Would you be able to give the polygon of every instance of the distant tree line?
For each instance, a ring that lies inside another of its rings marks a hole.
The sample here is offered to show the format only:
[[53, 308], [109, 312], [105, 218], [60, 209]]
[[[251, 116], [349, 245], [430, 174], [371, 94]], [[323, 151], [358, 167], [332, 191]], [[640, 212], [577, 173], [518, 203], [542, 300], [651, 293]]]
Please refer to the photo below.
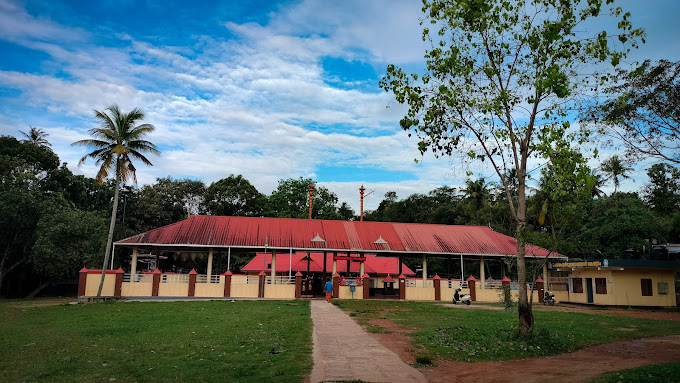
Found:
[[[114, 194], [114, 181], [97, 184], [93, 178], [73, 174], [50, 148], [44, 136], [23, 140], [0, 136], [0, 290], [4, 296], [24, 296], [38, 293], [46, 287], [75, 279], [80, 267], [99, 268], [106, 243], [107, 225]], [[655, 164], [647, 170], [648, 180], [637, 193], [615, 192], [607, 196], [600, 190], [607, 180], [618, 187], [617, 179], [628, 177], [631, 170], [624, 161], [614, 157], [606, 160], [598, 171], [588, 169], [578, 174], [587, 174], [581, 178], [563, 180], [560, 189], [567, 183], [570, 192], [557, 195], [554, 191], [556, 179], [564, 172], [552, 165], [546, 166], [527, 200], [529, 240], [571, 257], [584, 258], [618, 258], [625, 249], [649, 250], [651, 243], [680, 242], [680, 169], [664, 163]], [[118, 208], [115, 240], [179, 221], [193, 214], [306, 218], [308, 214], [308, 187], [313, 180], [300, 177], [280, 180], [278, 187], [269, 195], [261, 194], [243, 175], [230, 175], [207, 186], [201, 181], [158, 178], [155, 183], [138, 188], [129, 186], [122, 187]], [[512, 236], [515, 229], [507, 201], [499, 185], [478, 178], [467, 180], [461, 189], [443, 185], [425, 194], [416, 193], [400, 200], [394, 191], [387, 192], [377, 208], [365, 212], [365, 220], [371, 221], [490, 226], [493, 230]], [[317, 186], [314, 194], [313, 217], [319, 219], [353, 220], [358, 218], [346, 202], [340, 203], [336, 194], [326, 188]], [[451, 261], [431, 260], [428, 269], [446, 276], [452, 270]], [[232, 269], [238, 270], [253, 254], [233, 254]], [[419, 268], [419, 259], [405, 261], [412, 268]], [[507, 181], [511, 185], [515, 182], [511, 173]]]
[[[23, 141], [6, 135], [0, 138], [0, 296], [30, 296], [65, 281], [76, 279], [78, 270], [84, 266], [99, 269], [107, 240], [107, 230], [115, 193], [115, 181], [109, 179], [99, 185], [93, 178], [73, 174], [51, 149], [45, 133], [39, 129], [32, 128]], [[240, 175], [231, 175], [207, 186], [203, 182], [187, 179], [158, 178], [155, 183], [140, 187], [122, 186], [116, 217], [114, 241], [182, 220], [193, 214], [308, 218], [308, 187], [314, 180], [300, 177], [281, 180], [277, 188], [268, 196], [259, 192], [247, 179]], [[354, 218], [355, 214], [347, 203], [339, 203], [337, 195], [324, 187], [316, 186], [313, 201], [313, 218], [347, 220]], [[245, 263], [246, 255], [234, 261], [235, 268]], [[120, 265], [120, 256], [115, 266]]]

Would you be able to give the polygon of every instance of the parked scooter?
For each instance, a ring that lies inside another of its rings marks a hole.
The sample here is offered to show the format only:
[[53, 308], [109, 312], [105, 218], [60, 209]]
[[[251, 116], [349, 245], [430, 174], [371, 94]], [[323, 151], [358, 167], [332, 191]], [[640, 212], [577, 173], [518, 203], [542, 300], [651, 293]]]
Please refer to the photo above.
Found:
[[470, 305], [471, 303], [471, 296], [468, 294], [461, 295], [458, 293], [462, 290], [459, 288], [455, 290], [453, 297], [453, 304], [457, 304], [458, 302], [463, 303]]
[[555, 297], [553, 293], [548, 291], [546, 291], [544, 295], [544, 305], [547, 305], [554, 306], [555, 302]]

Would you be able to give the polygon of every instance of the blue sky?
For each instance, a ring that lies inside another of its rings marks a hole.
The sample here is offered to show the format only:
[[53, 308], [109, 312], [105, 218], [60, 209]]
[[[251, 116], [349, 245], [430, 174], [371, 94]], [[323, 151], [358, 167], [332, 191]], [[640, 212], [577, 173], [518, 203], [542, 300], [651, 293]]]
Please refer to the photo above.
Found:
[[[116, 103], [126, 110], [140, 106], [157, 129], [151, 138], [164, 154], [152, 160], [154, 167], [138, 166], [139, 184], [150, 183], [157, 177], [201, 179], [208, 184], [231, 174], [242, 174], [264, 193], [271, 193], [279, 179], [299, 176], [315, 178], [357, 209], [359, 185], [377, 191], [365, 201], [367, 208], [376, 208], [386, 190], [395, 190], [401, 198], [415, 192], [426, 192], [440, 185], [458, 186], [464, 183], [466, 170], [452, 158], [437, 159], [427, 156], [417, 165], [416, 139], [409, 139], [397, 124], [405, 110], [378, 88], [378, 81], [390, 62], [420, 73], [425, 46], [420, 39], [420, 1], [385, 0], [363, 1], [227, 1], [31, 1], [27, 2], [0, 0], [0, 134], [17, 136], [31, 125], [45, 129], [58, 156], [76, 173], [95, 175], [94, 164], [76, 165], [84, 149], [70, 147], [70, 143], [87, 136], [87, 130], [95, 125], [92, 112]], [[647, 58], [679, 60], [680, 2], [657, 0], [641, 2], [630, 0], [619, 3], [632, 12], [633, 23], [647, 29], [647, 43], [629, 58], [629, 63]], [[637, 190], [645, 180], [643, 166], [639, 166], [635, 181], [626, 186]], [[476, 174], [488, 174], [488, 169], [471, 169]]]

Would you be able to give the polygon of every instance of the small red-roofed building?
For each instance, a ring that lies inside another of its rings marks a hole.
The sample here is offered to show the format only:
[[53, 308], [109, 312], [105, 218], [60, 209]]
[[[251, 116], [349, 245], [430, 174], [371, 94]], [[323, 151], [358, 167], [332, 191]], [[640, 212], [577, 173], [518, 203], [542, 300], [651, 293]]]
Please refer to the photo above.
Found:
[[[275, 256], [275, 270], [277, 277], [283, 278], [294, 275], [298, 272], [302, 273], [303, 279], [312, 281], [310, 286], [303, 285], [303, 296], [321, 295], [323, 284], [332, 277], [333, 254], [326, 253], [325, 260], [326, 265], [324, 269], [324, 253], [318, 252], [309, 253], [303, 252], [296, 252], [291, 254], [280, 253]], [[348, 285], [352, 283], [363, 284], [359, 281], [364, 274], [369, 274], [370, 278], [369, 283], [370, 295], [383, 295], [383, 279], [392, 275], [398, 275], [400, 271], [399, 266], [399, 259], [395, 257], [380, 257], [373, 254], [364, 254], [364, 268], [362, 273], [361, 262], [352, 260], [350, 255], [339, 253], [336, 258], [349, 258], [337, 260], [336, 272], [342, 275], [340, 285]], [[267, 274], [271, 273], [272, 254], [259, 253], [247, 264], [241, 268], [241, 272], [251, 275], [257, 275], [263, 271]], [[402, 262], [401, 272], [408, 277], [413, 277], [417, 274]]]

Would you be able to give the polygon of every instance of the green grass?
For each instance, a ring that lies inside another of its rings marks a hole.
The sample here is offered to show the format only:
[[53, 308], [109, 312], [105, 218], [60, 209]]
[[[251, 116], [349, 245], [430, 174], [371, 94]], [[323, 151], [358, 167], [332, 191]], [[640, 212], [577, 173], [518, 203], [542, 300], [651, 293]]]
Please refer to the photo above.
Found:
[[[417, 330], [407, 335], [414, 338], [414, 347], [426, 349], [432, 358], [459, 361], [492, 361], [518, 359], [572, 352], [591, 345], [633, 338], [680, 334], [680, 322], [642, 319], [614, 316], [534, 310], [535, 330], [531, 336], [523, 339], [517, 336], [517, 311], [469, 310], [444, 307], [437, 303], [419, 302], [334, 301], [336, 305], [344, 310], [353, 312], [359, 321], [384, 316], [405, 328]], [[380, 311], [384, 309], [398, 309], [410, 311]]]
[[641, 367], [623, 370], [602, 375], [593, 381], [595, 383], [636, 383], [640, 382], [653, 383], [661, 383], [680, 382], [680, 363], [664, 363], [662, 364], [654, 364]]
[[40, 307], [32, 307], [35, 301], [0, 301], [0, 376], [2, 381], [48, 381], [52, 382], [97, 381], [137, 382], [158, 381], [230, 381], [249, 382], [272, 381], [302, 381], [311, 370], [311, 332], [312, 326], [308, 301], [298, 301], [293, 305], [280, 301], [217, 301], [152, 303], [124, 302], [84, 305], [63, 305]]

